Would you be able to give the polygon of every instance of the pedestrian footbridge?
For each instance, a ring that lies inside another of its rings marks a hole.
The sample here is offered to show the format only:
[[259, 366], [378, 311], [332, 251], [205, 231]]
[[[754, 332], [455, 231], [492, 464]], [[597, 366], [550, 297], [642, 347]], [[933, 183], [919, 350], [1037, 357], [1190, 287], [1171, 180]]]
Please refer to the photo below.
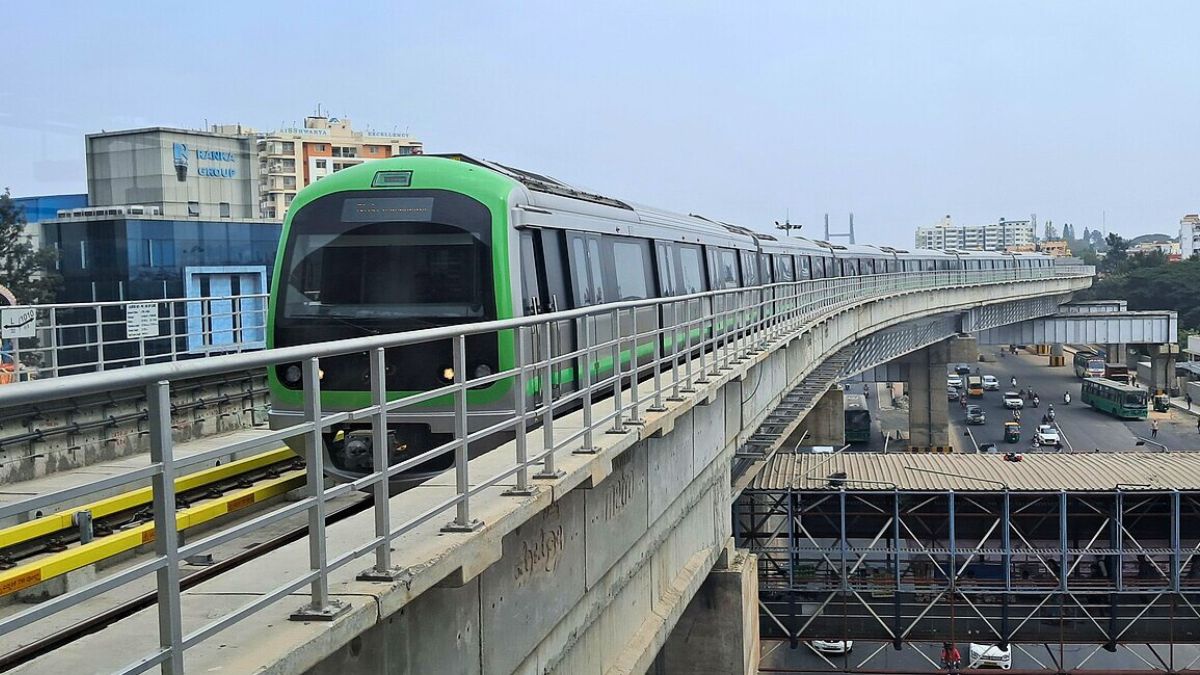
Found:
[[[316, 446], [322, 429], [349, 419], [372, 420], [381, 438], [386, 415], [438, 395], [452, 401], [460, 432], [438, 451], [454, 458], [450, 471], [388, 498], [385, 481], [408, 463], [374, 472], [353, 483], [326, 484], [320, 454], [307, 458], [308, 484], [292, 498], [187, 542], [150, 533], [146, 555], [98, 570], [93, 581], [39, 604], [9, 609], [0, 622], [5, 651], [57, 633], [107, 598], [153, 591], [158, 602], [123, 614], [71, 643], [20, 664], [11, 672], [429, 673], [643, 673], [657, 665], [666, 672], [753, 672], [757, 661], [757, 562], [732, 545], [734, 493], [790, 438], [805, 432], [826, 381], [952, 336], [962, 325], [941, 317], [979, 311], [1001, 321], [1054, 307], [1091, 283], [1091, 268], [1060, 268], [895, 274], [812, 281], [591, 308], [514, 320], [210, 358], [26, 383], [0, 392], [0, 409], [140, 388], [150, 411], [145, 428], [153, 461], [147, 468], [71, 491], [71, 497], [137, 480], [152, 481], [155, 533], [175, 527], [174, 479], [183, 468], [252, 443], [271, 448], [300, 435]], [[289, 428], [183, 459], [174, 455], [170, 393], [174, 382], [303, 362], [303, 420]], [[378, 375], [386, 372], [386, 348], [449, 340], [459, 354], [469, 335], [510, 335], [519, 355], [513, 368], [471, 380], [459, 367], [454, 382], [422, 396], [388, 401], [380, 385], [373, 403], [360, 411], [330, 413], [321, 409], [321, 360], [367, 351]], [[588, 374], [608, 358], [609, 368], [558, 400], [543, 386], [487, 429], [468, 432], [477, 388], [505, 379], [522, 391], [566, 361]], [[254, 557], [194, 581], [181, 578], [182, 560], [239, 542], [272, 543]], [[613, 335], [582, 331], [583, 344], [566, 353], [527, 350], [532, 334], [601, 317], [615, 317]], [[45, 495], [0, 508], [0, 518], [52, 507], [58, 495]], [[513, 438], [488, 454], [472, 457], [471, 445], [500, 430]], [[663, 348], [681, 340], [691, 348], [674, 355]], [[375, 495], [373, 503], [352, 499], [362, 489]], [[656, 317], [650, 324], [631, 320], [641, 312]]]

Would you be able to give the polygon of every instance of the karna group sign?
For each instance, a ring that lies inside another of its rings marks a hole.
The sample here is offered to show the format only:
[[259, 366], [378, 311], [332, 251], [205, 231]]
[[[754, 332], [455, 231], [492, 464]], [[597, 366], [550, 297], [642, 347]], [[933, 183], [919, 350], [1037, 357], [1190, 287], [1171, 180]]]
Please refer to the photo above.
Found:
[[[182, 181], [186, 180], [192, 154], [194, 153], [197, 163], [196, 174], [203, 177], [226, 178], [236, 178], [238, 169], [226, 165], [233, 164], [238, 160], [234, 152], [206, 149], [190, 149], [186, 143], [173, 143], [172, 152], [174, 165], [178, 180]], [[203, 161], [216, 164], [199, 164]]]

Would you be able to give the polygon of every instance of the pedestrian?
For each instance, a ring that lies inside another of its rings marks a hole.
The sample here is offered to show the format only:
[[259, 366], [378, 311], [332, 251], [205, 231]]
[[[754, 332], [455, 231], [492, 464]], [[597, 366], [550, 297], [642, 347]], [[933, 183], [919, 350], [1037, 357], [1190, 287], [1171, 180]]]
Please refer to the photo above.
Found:
[[1192, 403], [1192, 398], [1190, 392], [1185, 394], [1185, 397], [1187, 405], [1189, 411], [1191, 411]]
[[1156, 439], [1157, 437], [1159, 427], [1158, 426], [1158, 419], [1153, 419], [1151, 426], [1151, 435], [1152, 439]]
[[1197, 422], [1197, 430], [1199, 434], [1200, 432], [1200, 417], [1198, 417]]
[[1061, 441], [1062, 440], [1056, 440], [1055, 444], [1054, 445], [1056, 452], [1062, 453], [1063, 445]]

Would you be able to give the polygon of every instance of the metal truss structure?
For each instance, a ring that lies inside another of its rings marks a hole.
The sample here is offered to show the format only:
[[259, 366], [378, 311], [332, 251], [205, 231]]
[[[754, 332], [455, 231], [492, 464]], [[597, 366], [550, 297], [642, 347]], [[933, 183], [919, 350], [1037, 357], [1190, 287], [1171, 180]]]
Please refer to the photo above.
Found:
[[[1143, 671], [1182, 672], [1200, 668], [1200, 493], [1119, 484], [1110, 490], [1091, 492], [954, 491], [916, 492], [851, 480], [840, 486], [814, 480], [811, 488], [778, 490], [748, 489], [734, 506], [734, 533], [739, 545], [758, 555], [762, 637], [798, 643], [815, 639], [877, 641], [881, 646], [841, 667], [824, 657], [833, 671], [854, 666], [857, 672], [893, 672], [872, 667], [873, 660], [888, 647], [946, 642], [996, 645], [1049, 672], [1095, 671], [1107, 652], [1122, 652]], [[934, 670], [939, 669], [926, 644], [920, 653]]]

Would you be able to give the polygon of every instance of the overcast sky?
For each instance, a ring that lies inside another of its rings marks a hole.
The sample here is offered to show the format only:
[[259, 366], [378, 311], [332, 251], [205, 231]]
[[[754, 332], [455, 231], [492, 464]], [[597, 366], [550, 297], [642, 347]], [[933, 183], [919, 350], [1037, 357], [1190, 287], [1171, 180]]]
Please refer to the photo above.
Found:
[[585, 8], [574, 2], [469, 3], [125, 2], [21, 3], [6, 12], [3, 80], [0, 84], [0, 183], [19, 195], [86, 191], [82, 135], [92, 131], [154, 125], [201, 127], [207, 122], [240, 122], [263, 130], [296, 123], [320, 105], [360, 127], [406, 130], [424, 141], [428, 152], [460, 151], [544, 173], [616, 197], [764, 229], [789, 214], [806, 235], [819, 236], [825, 211], [840, 226], [853, 210], [860, 242], [911, 245], [913, 228], [950, 213], [957, 223], [1029, 217], [1098, 228], [1105, 213], [1109, 229], [1126, 234], [1177, 232], [1179, 216], [1200, 210], [1200, 3], [967, 2], [610, 2]]

